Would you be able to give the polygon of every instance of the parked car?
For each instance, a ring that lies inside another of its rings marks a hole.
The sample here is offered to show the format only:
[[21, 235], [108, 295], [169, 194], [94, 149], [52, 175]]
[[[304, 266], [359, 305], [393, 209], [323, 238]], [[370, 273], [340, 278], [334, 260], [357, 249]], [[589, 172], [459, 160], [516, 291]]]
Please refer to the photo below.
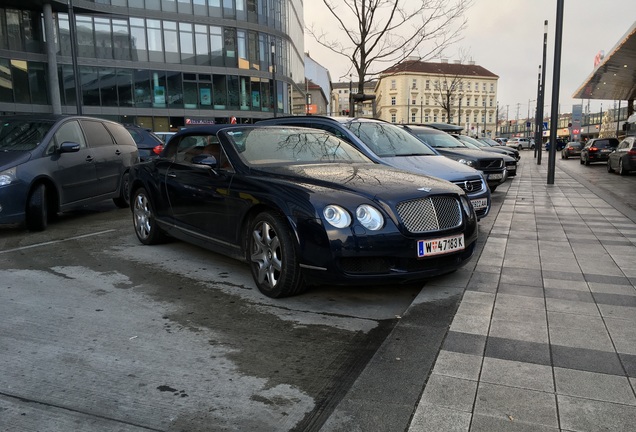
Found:
[[590, 163], [601, 162], [605, 162], [608, 160], [610, 153], [616, 149], [619, 143], [617, 138], [595, 138], [590, 140], [582, 147], [580, 155], [580, 164], [590, 165]]
[[568, 142], [563, 148], [561, 151], [561, 155], [562, 159], [568, 159], [569, 157], [576, 156], [580, 156], [582, 147], [582, 143], [575, 141], [571, 141], [573, 142]]
[[127, 207], [129, 202], [129, 170], [138, 160], [138, 151], [132, 138], [121, 124], [101, 119], [82, 116], [29, 115], [25, 116], [0, 117], [0, 224], [24, 223], [29, 230], [38, 231], [46, 229], [49, 220], [59, 213], [106, 199], [112, 199], [118, 207]]
[[535, 149], [535, 144], [534, 139], [524, 138], [512, 138], [506, 141], [506, 146], [509, 147], [514, 148], [518, 150], [527, 149]]
[[494, 154], [474, 149], [468, 148], [448, 133], [425, 126], [403, 125], [403, 127], [408, 130], [422, 141], [443, 155], [481, 171], [484, 175], [491, 192], [494, 192], [499, 185], [505, 182], [507, 178], [507, 173], [503, 157], [503, 155]]
[[[566, 139], [562, 138], [557, 138], [556, 141], [556, 151], [559, 152], [563, 150], [567, 144], [568, 143]], [[547, 140], [544, 147], [545, 147], [546, 152], [550, 150], [550, 140]]]
[[153, 134], [163, 141], [164, 146], [168, 141], [176, 132], [160, 132], [154, 131]]
[[520, 152], [516, 149], [503, 145], [492, 139], [483, 137], [481, 138], [476, 138], [479, 142], [487, 145], [493, 148], [499, 149], [503, 149], [507, 154], [513, 157], [518, 161], [520, 160], [521, 156]]
[[510, 148], [506, 150], [499, 148], [494, 148], [484, 143], [478, 139], [465, 135], [460, 135], [450, 134], [461, 141], [466, 147], [483, 151], [498, 153], [503, 157], [507, 172], [507, 177], [512, 177], [516, 176], [517, 164], [518, 159], [514, 155], [509, 153], [507, 150], [513, 150], [518, 152], [517, 150]]
[[496, 149], [489, 146], [483, 143], [478, 140], [465, 135], [457, 135], [453, 134], [451, 135], [461, 142], [467, 147], [483, 151], [487, 151], [497, 153], [503, 157], [507, 172], [507, 176], [510, 177], [516, 176], [517, 164], [517, 159], [510, 155], [505, 151], [501, 149]]
[[478, 235], [477, 218], [468, 198], [460, 188], [444, 180], [411, 173], [375, 163], [345, 141], [322, 130], [295, 127], [210, 125], [187, 128], [175, 134], [159, 157], [134, 165], [131, 178], [133, 226], [138, 239], [144, 244], [156, 244], [171, 236], [247, 262], [256, 285], [264, 295], [275, 298], [299, 294], [312, 284], [376, 284], [418, 281], [456, 270], [471, 258]]
[[622, 140], [617, 147], [616, 150], [610, 153], [607, 162], [607, 168], [608, 172], [616, 172], [621, 175], [627, 175], [632, 171], [636, 170], [636, 136], [630, 136]]
[[467, 165], [461, 164], [442, 155], [403, 129], [393, 124], [379, 120], [373, 119], [342, 117], [314, 116], [294, 116], [292, 117], [279, 117], [258, 122], [256, 124], [301, 126], [325, 130], [347, 141], [371, 159], [380, 163], [411, 172], [429, 175], [447, 180], [461, 187], [468, 195], [479, 219], [485, 216], [489, 213], [491, 202], [491, 194], [483, 174]]
[[508, 138], [502, 137], [496, 137], [493, 139], [501, 145], [506, 145], [506, 143], [508, 140]]
[[151, 157], [156, 157], [163, 149], [164, 141], [156, 135], [150, 129], [131, 124], [124, 124], [125, 127], [131, 135], [138, 148], [140, 161], [143, 161]]

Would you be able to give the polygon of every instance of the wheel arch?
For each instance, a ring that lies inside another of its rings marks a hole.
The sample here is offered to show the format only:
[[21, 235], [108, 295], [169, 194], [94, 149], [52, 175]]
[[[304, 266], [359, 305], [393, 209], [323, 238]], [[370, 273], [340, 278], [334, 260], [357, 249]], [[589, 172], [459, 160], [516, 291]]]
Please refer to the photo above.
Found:
[[[34, 190], [40, 185], [44, 185], [46, 189], [46, 194], [47, 206], [50, 211], [53, 215], [58, 213], [60, 210], [60, 198], [59, 191], [55, 183], [52, 179], [42, 176], [44, 177], [39, 177], [33, 180], [30, 185], [28, 190], [27, 197], [30, 197]], [[26, 206], [28, 206], [28, 198], [25, 202], [25, 214], [26, 212]]]
[[283, 211], [280, 207], [270, 203], [259, 203], [249, 209], [242, 221], [240, 228], [242, 243], [241, 245], [246, 261], [249, 261], [249, 256], [250, 252], [248, 247], [250, 235], [250, 228], [257, 215], [263, 212], [269, 212], [275, 214], [285, 222], [290, 231], [291, 235], [294, 240], [294, 246], [297, 252], [300, 250], [300, 238], [296, 221], [293, 217]]

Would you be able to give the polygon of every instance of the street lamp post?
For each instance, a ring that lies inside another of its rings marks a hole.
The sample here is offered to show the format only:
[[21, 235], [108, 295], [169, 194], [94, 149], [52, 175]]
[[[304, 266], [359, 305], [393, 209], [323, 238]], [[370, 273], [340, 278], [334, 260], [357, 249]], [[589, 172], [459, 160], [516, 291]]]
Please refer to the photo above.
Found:
[[420, 123], [423, 123], [423, 96], [421, 96], [420, 111]]
[[536, 155], [537, 159], [537, 165], [541, 165], [542, 153], [543, 121], [544, 113], [545, 83], [546, 67], [545, 69], [546, 62], [547, 44], [548, 22], [546, 19], [544, 22], [543, 52], [542, 56], [541, 77], [540, 91], [539, 92], [540, 96], [537, 102], [537, 116], [541, 124], [541, 138], [540, 142], [534, 144], [537, 151]]
[[555, 38], [552, 91], [551, 95], [552, 99], [551, 109], [550, 136], [550, 147], [549, 151], [547, 184], [550, 185], [554, 184], [555, 175], [556, 153], [556, 146], [557, 130], [559, 114], [559, 94], [560, 84], [561, 62], [561, 55], [563, 27], [564, 0], [557, 0], [557, 8], [555, 32]]
[[273, 116], [277, 118], [277, 89], [275, 73], [276, 68], [275, 57], [276, 54], [275, 49], [275, 44], [272, 40], [271, 45], [271, 64], [272, 68], [273, 98]]

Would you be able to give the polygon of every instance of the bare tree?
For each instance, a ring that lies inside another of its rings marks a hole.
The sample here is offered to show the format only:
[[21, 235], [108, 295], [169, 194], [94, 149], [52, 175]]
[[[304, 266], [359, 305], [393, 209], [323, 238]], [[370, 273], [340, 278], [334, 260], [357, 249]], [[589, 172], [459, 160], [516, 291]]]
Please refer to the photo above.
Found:
[[[464, 63], [468, 58], [467, 53], [461, 52], [459, 61], [453, 64], [443, 63], [439, 63], [437, 74], [438, 76], [433, 84], [433, 91], [432, 96], [434, 100], [446, 113], [446, 118], [450, 124], [453, 120], [452, 112], [456, 105], [458, 109], [458, 116], [461, 115], [461, 100], [463, 99], [464, 85], [465, 80], [473, 66]], [[461, 119], [458, 118], [457, 124], [461, 124]]]
[[467, 23], [463, 13], [469, 8], [473, 0], [322, 0], [334, 19], [340, 31], [328, 33], [312, 25], [306, 30], [317, 42], [335, 53], [344, 56], [352, 63], [345, 76], [354, 71], [357, 77], [358, 93], [364, 94], [364, 82], [377, 76], [383, 69], [397, 64], [411, 56], [426, 59], [439, 56], [448, 45], [460, 39], [461, 32]]

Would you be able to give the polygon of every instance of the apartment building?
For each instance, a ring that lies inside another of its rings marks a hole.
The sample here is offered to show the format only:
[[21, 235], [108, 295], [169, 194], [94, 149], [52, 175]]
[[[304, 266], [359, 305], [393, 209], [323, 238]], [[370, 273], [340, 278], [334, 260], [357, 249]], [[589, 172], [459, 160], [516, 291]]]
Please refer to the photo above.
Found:
[[414, 59], [409, 59], [384, 71], [380, 76], [375, 88], [377, 117], [393, 123], [417, 123], [438, 122], [458, 124], [464, 127], [464, 133], [476, 136], [494, 136], [497, 117], [497, 90], [498, 76], [474, 62], [462, 63], [458, 61], [425, 62]]

